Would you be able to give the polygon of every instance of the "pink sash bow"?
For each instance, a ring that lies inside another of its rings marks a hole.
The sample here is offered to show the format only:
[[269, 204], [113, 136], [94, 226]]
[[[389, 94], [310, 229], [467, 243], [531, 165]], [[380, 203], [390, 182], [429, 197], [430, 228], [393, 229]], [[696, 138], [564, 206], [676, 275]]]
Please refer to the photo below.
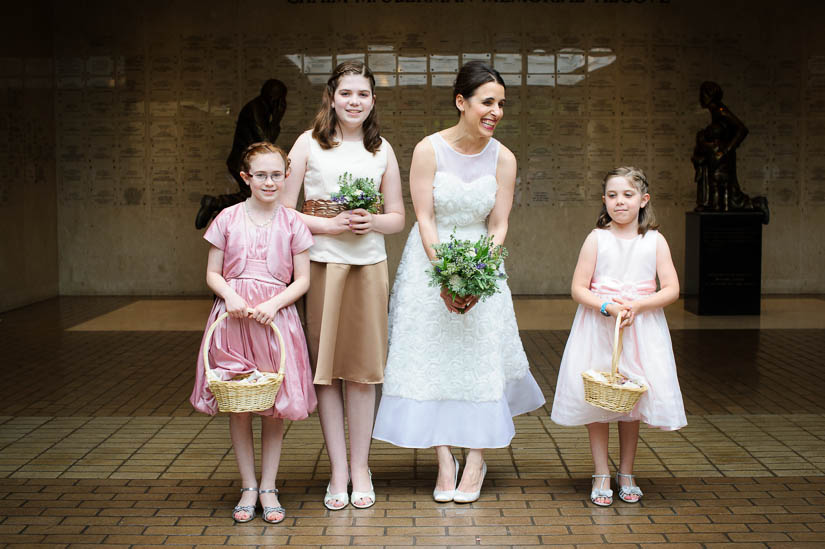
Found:
[[591, 281], [590, 290], [598, 295], [608, 297], [619, 297], [623, 299], [632, 300], [642, 296], [650, 295], [656, 292], [657, 288], [655, 280], [651, 280], [628, 283], [615, 279], [607, 278]]

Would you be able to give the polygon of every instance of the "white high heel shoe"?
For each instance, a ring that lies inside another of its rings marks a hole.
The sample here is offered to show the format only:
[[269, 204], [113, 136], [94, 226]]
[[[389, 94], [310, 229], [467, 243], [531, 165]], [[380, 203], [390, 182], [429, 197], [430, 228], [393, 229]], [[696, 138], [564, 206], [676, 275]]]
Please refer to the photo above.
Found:
[[[453, 499], [454, 502], [459, 503], [470, 503], [475, 501], [479, 499], [482, 485], [486, 475], [487, 469], [486, 462], [484, 462], [482, 469], [481, 481], [479, 485], [479, 490], [471, 493], [456, 490]], [[466, 464], [465, 466], [465, 474], [466, 472]]]
[[457, 485], [458, 480], [459, 464], [457, 459], [453, 455], [455, 470], [453, 488], [452, 490], [433, 490], [433, 499], [437, 502], [442, 503], [452, 501], [456, 492], [455, 488]]
[[[333, 495], [330, 491], [330, 484], [328, 484], [323, 502], [326, 508], [332, 511], [336, 511], [344, 509], [349, 504], [349, 495], [348, 491], [341, 492]], [[335, 501], [343, 503], [339, 506], [333, 505]], [[347, 486], [349, 485], [349, 480]]]
[[[350, 502], [352, 506], [358, 509], [366, 509], [373, 506], [375, 504], [376, 498], [373, 484], [371, 471], [368, 470], [370, 481], [370, 488], [368, 491], [364, 492], [353, 490], [350, 496]], [[357, 503], [363, 499], [367, 499], [369, 503], [363, 504]]]

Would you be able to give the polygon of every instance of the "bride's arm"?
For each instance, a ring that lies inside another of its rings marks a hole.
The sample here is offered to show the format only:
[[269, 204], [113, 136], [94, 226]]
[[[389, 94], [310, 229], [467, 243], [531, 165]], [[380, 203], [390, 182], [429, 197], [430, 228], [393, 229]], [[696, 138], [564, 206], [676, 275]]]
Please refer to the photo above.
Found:
[[421, 239], [426, 253], [430, 260], [435, 260], [435, 252], [431, 246], [439, 242], [433, 202], [433, 184], [436, 168], [435, 153], [429, 140], [425, 138], [416, 145], [413, 153], [410, 170], [410, 191], [416, 217], [418, 222]]
[[[437, 244], [439, 240], [435, 218], [433, 198], [433, 182], [436, 170], [435, 152], [429, 140], [425, 138], [417, 144], [413, 154], [410, 170], [410, 190], [422, 242], [426, 254], [431, 261], [436, 259], [435, 251], [431, 246]], [[458, 297], [454, 300], [446, 289], [442, 288], [440, 295], [446, 307], [450, 312], [459, 313], [466, 307], [468, 298]]]
[[508, 221], [513, 202], [515, 182], [517, 171], [517, 162], [515, 157], [509, 149], [501, 145], [496, 172], [497, 188], [495, 204], [488, 218], [488, 234], [492, 235], [495, 244], [502, 244], [505, 239], [509, 225]]

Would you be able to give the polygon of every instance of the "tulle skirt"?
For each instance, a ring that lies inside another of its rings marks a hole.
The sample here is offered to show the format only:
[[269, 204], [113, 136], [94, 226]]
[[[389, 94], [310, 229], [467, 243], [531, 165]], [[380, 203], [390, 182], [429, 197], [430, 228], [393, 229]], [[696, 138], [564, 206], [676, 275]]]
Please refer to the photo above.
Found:
[[551, 417], [554, 422], [563, 425], [583, 425], [594, 422], [627, 421], [641, 420], [649, 425], [666, 430], [676, 430], [687, 424], [668, 327], [663, 310], [658, 309], [637, 315], [632, 326], [623, 330], [623, 347], [618, 370], [628, 377], [646, 382], [648, 389], [631, 412], [626, 414], [610, 412], [586, 403], [581, 375], [585, 370], [610, 371], [611, 365], [615, 318], [604, 316], [590, 307], [578, 306], [561, 362]]

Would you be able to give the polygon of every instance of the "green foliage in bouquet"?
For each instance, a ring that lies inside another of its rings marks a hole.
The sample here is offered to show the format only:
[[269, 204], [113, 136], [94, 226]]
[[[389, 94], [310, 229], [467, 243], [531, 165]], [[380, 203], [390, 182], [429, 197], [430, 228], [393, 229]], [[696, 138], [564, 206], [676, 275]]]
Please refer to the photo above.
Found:
[[476, 242], [456, 239], [454, 232], [448, 241], [432, 245], [437, 257], [428, 273], [430, 277], [429, 286], [445, 287], [452, 297], [474, 295], [483, 300], [499, 291], [498, 281], [507, 278], [501, 269], [503, 260], [508, 254], [506, 249], [501, 245], [494, 245], [492, 236], [483, 236]]
[[353, 175], [346, 172], [338, 177], [339, 191], [331, 194], [331, 200], [337, 203], [344, 205], [348, 210], [352, 210], [362, 208], [373, 214], [378, 214], [383, 203], [383, 195], [381, 194], [371, 178], [358, 178], [353, 180]]

